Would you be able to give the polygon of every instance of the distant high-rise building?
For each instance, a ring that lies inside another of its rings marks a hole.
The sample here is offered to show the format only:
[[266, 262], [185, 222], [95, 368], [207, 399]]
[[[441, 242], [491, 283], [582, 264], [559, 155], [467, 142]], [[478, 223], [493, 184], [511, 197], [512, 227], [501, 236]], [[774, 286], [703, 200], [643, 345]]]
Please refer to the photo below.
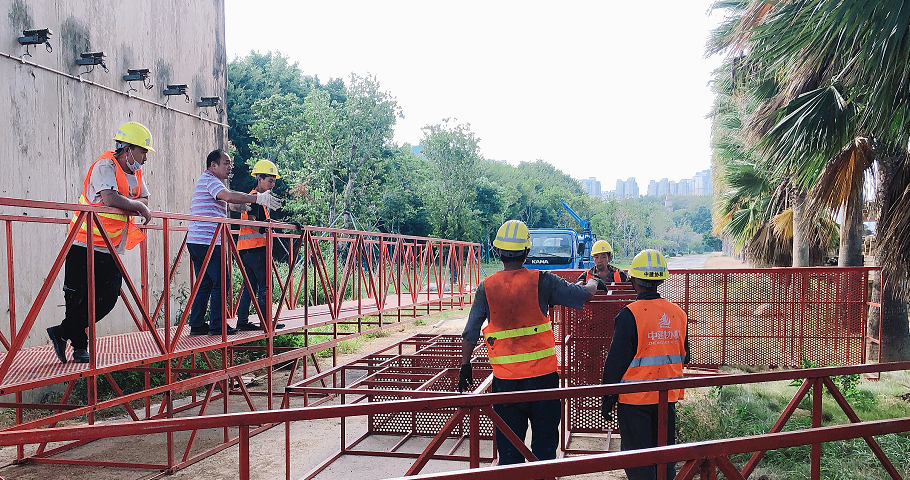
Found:
[[657, 181], [651, 180], [648, 185], [647, 190], [645, 195], [650, 196], [679, 195], [712, 195], [712, 186], [710, 169], [696, 173], [692, 179], [682, 179], [678, 181], [671, 181], [666, 178]]
[[693, 185], [691, 190], [693, 195], [712, 195], [712, 189], [710, 169], [707, 169], [696, 174], [691, 181]]
[[625, 198], [637, 198], [639, 195], [639, 188], [635, 177], [629, 177], [624, 183]]
[[658, 185], [656, 181], [652, 180], [651, 180], [648, 185], [647, 190], [647, 196], [657, 196], [658, 194]]
[[581, 185], [583, 189], [584, 189], [588, 196], [596, 198], [601, 198], [601, 182], [595, 179], [597, 177], [591, 177], [588, 179], [580, 180]]
[[658, 182], [657, 195], [658, 196], [662, 196], [667, 194], [668, 192], [668, 187], [669, 181], [667, 178], [663, 178]]
[[691, 195], [690, 186], [690, 179], [681, 179], [677, 185], [678, 191], [677, 195]]

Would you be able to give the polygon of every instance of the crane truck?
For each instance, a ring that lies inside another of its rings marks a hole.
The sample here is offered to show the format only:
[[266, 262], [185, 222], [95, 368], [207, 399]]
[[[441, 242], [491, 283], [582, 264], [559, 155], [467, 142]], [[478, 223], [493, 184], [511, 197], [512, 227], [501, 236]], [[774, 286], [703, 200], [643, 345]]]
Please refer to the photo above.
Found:
[[[574, 228], [529, 228], [532, 245], [525, 264], [527, 268], [544, 270], [567, 269], [590, 269], [593, 265], [591, 250], [596, 237], [591, 231], [589, 219], [582, 219], [565, 201], [561, 199], [562, 208], [581, 226], [582, 233], [578, 233]], [[557, 214], [557, 225], [558, 223], [561, 210]]]

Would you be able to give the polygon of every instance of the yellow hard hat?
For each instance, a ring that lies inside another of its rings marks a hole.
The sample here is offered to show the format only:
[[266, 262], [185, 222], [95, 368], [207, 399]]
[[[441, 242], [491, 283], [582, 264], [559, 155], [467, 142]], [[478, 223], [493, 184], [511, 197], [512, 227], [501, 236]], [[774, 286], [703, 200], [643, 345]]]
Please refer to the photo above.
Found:
[[658, 251], [654, 249], [646, 249], [637, 254], [633, 259], [630, 267], [628, 271], [630, 276], [643, 280], [650, 281], [660, 281], [668, 278], [668, 270], [666, 258]]
[[258, 160], [252, 169], [251, 176], [255, 176], [258, 174], [274, 175], [276, 178], [282, 178], [278, 174], [277, 168], [274, 163], [268, 160]]
[[592, 254], [606, 253], [613, 254], [613, 250], [611, 246], [607, 241], [603, 240], [597, 240], [592, 247]]
[[136, 122], [127, 122], [120, 126], [117, 132], [113, 138], [113, 140], [141, 147], [151, 152], [156, 152], [152, 146], [152, 137], [148, 128], [141, 124]]
[[522, 252], [531, 246], [529, 230], [525, 223], [519, 220], [509, 220], [500, 227], [497, 232], [496, 238], [493, 242], [493, 246], [505, 251]]

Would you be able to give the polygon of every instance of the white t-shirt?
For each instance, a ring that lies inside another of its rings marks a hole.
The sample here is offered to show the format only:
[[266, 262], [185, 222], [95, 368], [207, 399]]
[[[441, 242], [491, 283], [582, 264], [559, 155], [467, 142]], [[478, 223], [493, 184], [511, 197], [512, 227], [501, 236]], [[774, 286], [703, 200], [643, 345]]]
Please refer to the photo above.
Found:
[[[114, 160], [108, 159], [100, 159], [95, 165], [92, 171], [88, 186], [86, 190], [86, 200], [92, 203], [102, 203], [101, 191], [106, 190], [117, 190], [116, 173], [116, 168], [114, 164]], [[131, 191], [137, 186], [138, 180], [135, 174], [128, 172], [124, 170], [128, 185]], [[126, 235], [122, 235], [119, 243], [114, 246], [117, 253], [123, 255], [126, 251]], [[144, 180], [140, 187], [139, 198], [147, 198], [149, 194]], [[104, 253], [110, 253], [106, 245], [102, 243], [99, 247], [96, 243], [93, 250]], [[85, 243], [76, 241], [74, 244], [86, 246]]]

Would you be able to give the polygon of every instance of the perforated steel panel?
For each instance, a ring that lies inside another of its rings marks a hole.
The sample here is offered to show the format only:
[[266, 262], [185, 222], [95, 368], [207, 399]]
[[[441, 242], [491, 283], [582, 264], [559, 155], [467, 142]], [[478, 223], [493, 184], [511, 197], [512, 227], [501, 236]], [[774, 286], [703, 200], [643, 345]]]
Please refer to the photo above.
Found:
[[[565, 322], [564, 328], [566, 332], [565, 355], [566, 362], [563, 371], [563, 383], [567, 386], [597, 385], [601, 383], [604, 362], [612, 339], [614, 320], [619, 311], [633, 300], [626, 299], [611, 299], [606, 295], [599, 295], [580, 310], [558, 307]], [[605, 422], [600, 413], [600, 398], [572, 398], [567, 403], [566, 428], [571, 432], [601, 433], [619, 428], [615, 421]]]
[[[687, 313], [692, 366], [715, 367], [726, 365], [766, 366], [799, 366], [803, 360], [822, 365], [852, 365], [864, 362], [867, 273], [864, 269], [806, 268], [785, 269], [701, 270], [674, 271], [660, 289], [662, 296], [680, 305]], [[635, 294], [618, 290], [608, 295], [600, 294], [580, 311], [557, 306], [552, 313], [557, 342], [565, 342], [559, 349], [563, 384], [567, 386], [595, 385], [601, 383], [603, 363], [612, 339], [614, 317], [622, 307], [634, 301]], [[609, 424], [600, 417], [600, 398], [571, 399], [567, 405], [566, 419], [568, 432], [602, 433], [619, 427], [614, 421]]]
[[693, 365], [711, 367], [724, 365], [785, 366], [799, 366], [803, 360], [822, 365], [850, 365], [864, 362], [866, 299], [866, 271], [858, 269], [817, 268], [813, 269], [767, 269], [726, 272], [720, 271], [687, 271], [672, 275], [659, 289], [665, 297], [677, 303], [687, 312], [689, 319], [688, 331]]

